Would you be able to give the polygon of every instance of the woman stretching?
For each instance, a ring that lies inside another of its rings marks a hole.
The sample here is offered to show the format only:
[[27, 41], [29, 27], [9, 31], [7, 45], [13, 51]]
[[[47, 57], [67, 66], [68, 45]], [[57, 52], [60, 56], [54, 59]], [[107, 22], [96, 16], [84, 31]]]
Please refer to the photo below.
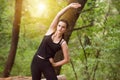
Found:
[[[39, 80], [41, 79], [41, 75], [43, 72], [43, 74], [47, 80], [58, 80], [56, 74], [54, 70], [54, 67], [60, 66], [69, 62], [69, 55], [68, 46], [66, 42], [63, 37], [64, 33], [65, 33], [68, 26], [68, 22], [65, 20], [59, 20], [62, 15], [69, 9], [72, 8], [77, 8], [82, 6], [78, 3], [72, 3], [70, 4], [64, 8], [59, 12], [58, 13], [52, 22], [48, 30], [43, 38], [43, 39], [36, 53], [33, 58], [31, 66], [32, 80]], [[58, 50], [62, 50], [64, 58], [63, 60], [56, 62], [54, 62], [54, 57], [57, 51], [60, 51]]]

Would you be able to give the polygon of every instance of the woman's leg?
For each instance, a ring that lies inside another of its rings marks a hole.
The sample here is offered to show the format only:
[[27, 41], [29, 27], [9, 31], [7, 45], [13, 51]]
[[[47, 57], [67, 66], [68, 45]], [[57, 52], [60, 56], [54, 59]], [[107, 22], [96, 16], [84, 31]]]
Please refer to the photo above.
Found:
[[37, 58], [35, 57], [32, 62], [31, 67], [32, 80], [40, 80], [41, 78], [41, 74], [40, 67], [37, 65], [39, 64]]
[[49, 61], [48, 61], [44, 64], [44, 68], [43, 73], [46, 79], [47, 80], [58, 80], [57, 77], [57, 76], [53, 67]]

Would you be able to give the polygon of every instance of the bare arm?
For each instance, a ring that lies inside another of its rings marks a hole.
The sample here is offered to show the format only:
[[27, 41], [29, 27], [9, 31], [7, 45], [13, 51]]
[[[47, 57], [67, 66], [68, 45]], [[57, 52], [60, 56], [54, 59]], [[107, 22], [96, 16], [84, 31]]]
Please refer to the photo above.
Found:
[[70, 4], [64, 8], [59, 12], [58, 13], [54, 19], [53, 20], [46, 34], [47, 35], [48, 35], [54, 32], [57, 26], [58, 22], [60, 18], [68, 9], [73, 8], [77, 8], [82, 6], [78, 3], [72, 3]]
[[64, 41], [61, 45], [63, 53], [64, 59], [60, 61], [56, 62], [54, 62], [53, 58], [51, 58], [49, 59], [53, 66], [55, 67], [60, 66], [69, 62], [69, 52], [68, 47], [66, 41]]

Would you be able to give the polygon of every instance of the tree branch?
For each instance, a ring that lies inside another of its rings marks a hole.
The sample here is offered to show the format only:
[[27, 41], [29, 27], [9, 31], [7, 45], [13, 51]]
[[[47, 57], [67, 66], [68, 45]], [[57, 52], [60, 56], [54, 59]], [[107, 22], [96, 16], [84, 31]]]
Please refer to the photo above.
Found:
[[70, 58], [70, 62], [72, 66], [74, 73], [76, 80], [78, 80], [78, 79], [74, 66], [72, 60]]
[[92, 22], [89, 24], [78, 28], [74, 28], [73, 31], [78, 30], [79, 30], [89, 27], [93, 26], [93, 22]]
[[82, 13], [84, 13], [88, 11], [92, 11], [93, 8], [99, 8], [97, 7], [93, 6], [95, 7], [90, 7], [90, 8], [82, 11]]
[[99, 61], [97, 59], [99, 59], [100, 53], [101, 50], [97, 50], [95, 57], [96, 57], [96, 61], [96, 65], [94, 66], [92, 72], [93, 70], [93, 76], [91, 80], [95, 80], [95, 75], [98, 68]]

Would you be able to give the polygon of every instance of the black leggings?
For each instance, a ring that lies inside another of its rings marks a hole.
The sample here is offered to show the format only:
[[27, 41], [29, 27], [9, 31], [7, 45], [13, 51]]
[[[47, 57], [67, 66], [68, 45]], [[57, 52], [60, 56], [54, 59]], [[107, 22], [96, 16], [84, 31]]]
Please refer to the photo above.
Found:
[[58, 80], [53, 67], [49, 61], [50, 60], [44, 60], [39, 58], [35, 55], [32, 62], [31, 66], [32, 80], [40, 80], [41, 78], [41, 73], [43, 73], [44, 77], [45, 75], [46, 80]]

